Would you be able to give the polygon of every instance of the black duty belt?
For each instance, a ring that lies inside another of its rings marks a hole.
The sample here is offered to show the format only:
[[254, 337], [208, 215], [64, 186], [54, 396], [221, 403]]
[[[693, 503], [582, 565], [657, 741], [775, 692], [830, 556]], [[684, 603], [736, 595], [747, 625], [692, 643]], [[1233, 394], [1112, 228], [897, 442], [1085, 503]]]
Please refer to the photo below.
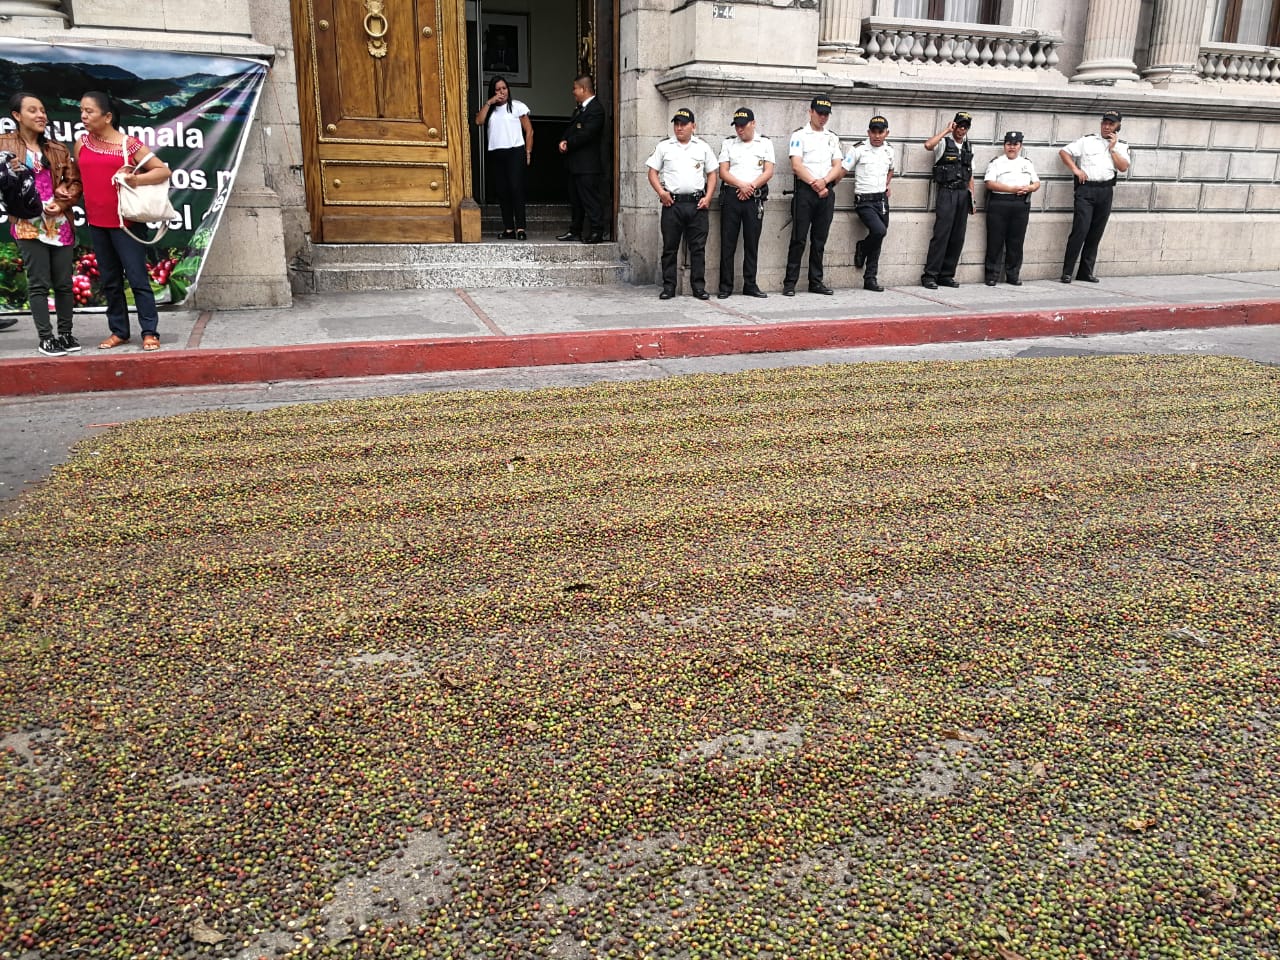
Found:
[[968, 189], [968, 185], [967, 182], [961, 181], [961, 182], [945, 184], [940, 185], [942, 189], [951, 190], [955, 190]]
[[705, 195], [705, 191], [699, 191], [695, 193], [683, 194], [672, 193], [673, 202], [699, 202]]
[[1114, 187], [1115, 183], [1115, 177], [1107, 180], [1088, 180], [1078, 185], [1084, 187], [1096, 187], [1102, 189], [1110, 189]]
[[873, 193], [855, 194], [854, 199], [856, 204], [866, 201], [875, 201], [885, 199], [887, 195], [886, 191], [878, 193]]

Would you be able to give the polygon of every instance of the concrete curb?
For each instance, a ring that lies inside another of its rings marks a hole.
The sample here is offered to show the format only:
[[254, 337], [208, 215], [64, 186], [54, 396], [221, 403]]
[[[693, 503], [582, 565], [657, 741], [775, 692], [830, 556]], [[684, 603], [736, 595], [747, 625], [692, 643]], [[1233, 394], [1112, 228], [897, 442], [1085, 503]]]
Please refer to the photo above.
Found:
[[1071, 336], [1280, 323], [1280, 300], [1240, 302], [983, 313], [919, 317], [867, 318], [722, 326], [686, 326], [489, 337], [336, 342], [278, 347], [203, 349], [0, 360], [0, 397], [328, 378], [343, 378], [465, 370], [739, 354], [1014, 339], [1041, 336]]

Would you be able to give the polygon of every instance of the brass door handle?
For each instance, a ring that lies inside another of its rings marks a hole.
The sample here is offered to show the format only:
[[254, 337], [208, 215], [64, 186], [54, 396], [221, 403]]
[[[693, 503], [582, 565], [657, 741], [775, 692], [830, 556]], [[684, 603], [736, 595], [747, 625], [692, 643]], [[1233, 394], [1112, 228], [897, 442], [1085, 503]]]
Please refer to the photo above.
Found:
[[368, 48], [370, 55], [376, 58], [384, 58], [387, 54], [387, 44], [384, 38], [389, 28], [389, 23], [384, 12], [384, 0], [365, 0], [365, 5], [367, 12], [363, 23], [368, 39]]
[[342, 185], [342, 180], [335, 178], [333, 181], [333, 186], [336, 188], [340, 188]]
[[439, 181], [430, 181], [430, 189], [435, 190], [439, 188]]

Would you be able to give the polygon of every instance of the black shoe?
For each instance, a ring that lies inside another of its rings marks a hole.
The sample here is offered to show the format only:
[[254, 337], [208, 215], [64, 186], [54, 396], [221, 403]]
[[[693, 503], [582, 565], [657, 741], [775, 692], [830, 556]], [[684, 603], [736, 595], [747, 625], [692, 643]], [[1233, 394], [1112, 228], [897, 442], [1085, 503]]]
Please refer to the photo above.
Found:
[[598, 244], [603, 242], [603, 234], [596, 233], [584, 238], [582, 242], [586, 244]]
[[0, 330], [5, 329], [15, 325], [19, 322], [17, 317], [0, 317]]
[[499, 234], [497, 239], [502, 240], [516, 240], [516, 231], [513, 229], [508, 229]]
[[704, 290], [693, 291], [693, 296], [697, 299], [703, 301], [710, 300], [710, 293], [704, 289]]
[[1084, 282], [1095, 283], [1100, 283], [1100, 279], [1097, 275], [1089, 274], [1084, 275], [1077, 275], [1076, 279]]
[[997, 280], [989, 278], [985, 280], [985, 286], [993, 287], [997, 285]]
[[1017, 286], [1022, 286], [1022, 281], [1017, 278], [1006, 278], [1006, 282], [1010, 285]]
[[938, 285], [950, 288], [959, 288], [961, 285], [953, 278], [947, 278], [938, 280]]
[[854, 261], [853, 261], [855, 268], [862, 268], [865, 264], [867, 258], [862, 246], [861, 240], [855, 246]]
[[559, 241], [580, 242], [580, 237], [571, 230], [555, 238]]
[[80, 352], [82, 348], [78, 340], [72, 334], [67, 334], [58, 338], [61, 345], [66, 353]]
[[758, 298], [767, 298], [768, 294], [757, 288], [748, 290], [744, 290], [742, 295]]
[[1070, 275], [1064, 273], [1060, 278], [1060, 282], [1064, 284], [1069, 284], [1073, 281]]
[[659, 300], [668, 300], [673, 299], [675, 295], [674, 291], [664, 289], [659, 295]]
[[829, 287], [821, 283], [816, 284], [810, 284], [808, 290], [810, 293], [822, 295], [833, 295], [834, 291]]
[[722, 300], [728, 298], [732, 295], [732, 291], [723, 290], [719, 290], [717, 294], [717, 298]]
[[926, 289], [935, 290], [938, 288], [938, 282], [931, 277], [923, 277], [921, 281], [921, 286]]
[[864, 289], [873, 292], [884, 292], [885, 288], [878, 283], [875, 279], [864, 280]]
[[795, 297], [795, 291], [794, 287], [784, 287], [783, 292], [784, 297]]
[[41, 340], [38, 346], [38, 352], [43, 355], [52, 357], [63, 356], [67, 353], [59, 338], [55, 337], [49, 337]]

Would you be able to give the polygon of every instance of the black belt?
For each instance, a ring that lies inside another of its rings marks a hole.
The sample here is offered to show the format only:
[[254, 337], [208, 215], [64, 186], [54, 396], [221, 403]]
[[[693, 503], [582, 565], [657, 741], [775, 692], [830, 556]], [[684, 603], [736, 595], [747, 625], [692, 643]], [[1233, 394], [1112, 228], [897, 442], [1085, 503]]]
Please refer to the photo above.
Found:
[[954, 190], [968, 189], [967, 183], [963, 182], [948, 184], [942, 184], [938, 185], [943, 189]]
[[987, 195], [988, 202], [1001, 201], [1009, 201], [1030, 202], [1030, 194], [1021, 195], [1010, 193], [997, 192], [988, 190]]
[[865, 201], [874, 201], [886, 198], [887, 194], [886, 192], [882, 192], [878, 193], [858, 194], [854, 196], [855, 203], [859, 203]]
[[1101, 181], [1089, 180], [1079, 184], [1079, 186], [1086, 187], [1096, 187], [1106, 189], [1110, 189], [1114, 187], [1115, 183], [1115, 178]]
[[689, 194], [678, 194], [672, 193], [673, 202], [698, 202], [706, 195], [703, 190], [698, 192]]

